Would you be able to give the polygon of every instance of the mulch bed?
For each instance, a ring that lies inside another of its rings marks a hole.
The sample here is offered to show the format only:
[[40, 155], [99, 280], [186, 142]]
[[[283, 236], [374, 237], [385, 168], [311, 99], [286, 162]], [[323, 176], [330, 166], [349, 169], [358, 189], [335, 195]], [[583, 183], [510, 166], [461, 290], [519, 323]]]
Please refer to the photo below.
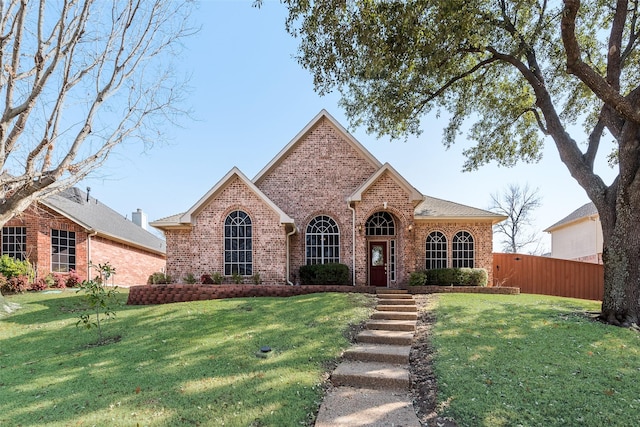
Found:
[[436, 295], [413, 295], [418, 309], [418, 319], [410, 356], [409, 369], [415, 410], [422, 425], [430, 427], [457, 427], [456, 421], [448, 418], [440, 417], [437, 412], [437, 383], [432, 367], [433, 356], [434, 352], [430, 342], [430, 334], [435, 322], [435, 317], [432, 309], [435, 304]]

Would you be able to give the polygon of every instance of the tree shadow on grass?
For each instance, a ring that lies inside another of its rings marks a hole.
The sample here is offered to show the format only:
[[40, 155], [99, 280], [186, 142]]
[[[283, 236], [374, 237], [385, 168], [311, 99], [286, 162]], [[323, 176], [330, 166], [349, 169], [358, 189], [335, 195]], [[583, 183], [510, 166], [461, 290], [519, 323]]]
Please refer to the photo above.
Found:
[[[284, 419], [310, 420], [314, 415], [319, 394], [319, 371], [328, 358], [336, 357], [341, 349], [337, 341], [346, 341], [333, 326], [341, 313], [349, 308], [343, 297], [308, 296], [285, 299], [272, 298], [205, 301], [157, 306], [126, 306], [119, 309], [116, 319], [105, 324], [106, 334], [123, 336], [121, 341], [107, 346], [87, 348], [87, 332], [75, 329], [76, 310], [83, 307], [78, 295], [38, 302], [44, 309], [17, 314], [8, 319], [20, 329], [14, 336], [1, 340], [0, 372], [12, 372], [0, 382], [0, 424], [35, 425], [81, 423], [101, 424], [110, 422], [112, 416], [123, 424], [170, 425], [225, 423], [229, 425], [249, 425], [256, 422], [274, 426]], [[274, 349], [267, 359], [255, 358], [261, 345], [269, 345]], [[298, 396], [305, 396], [304, 404], [298, 404]]]

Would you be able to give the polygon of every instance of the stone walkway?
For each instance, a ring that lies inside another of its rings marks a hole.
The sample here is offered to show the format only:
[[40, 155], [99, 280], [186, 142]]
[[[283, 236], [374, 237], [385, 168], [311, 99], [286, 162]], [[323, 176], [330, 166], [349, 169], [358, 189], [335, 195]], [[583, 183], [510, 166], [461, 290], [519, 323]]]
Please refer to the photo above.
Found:
[[413, 296], [402, 290], [379, 289], [377, 293], [379, 298], [377, 307], [366, 327], [356, 338], [358, 343], [344, 353], [343, 360], [332, 373], [331, 382], [334, 386], [326, 395], [320, 408], [315, 427], [354, 427], [358, 426], [395, 427], [421, 427], [411, 401], [409, 373], [409, 355], [417, 321], [417, 309]]

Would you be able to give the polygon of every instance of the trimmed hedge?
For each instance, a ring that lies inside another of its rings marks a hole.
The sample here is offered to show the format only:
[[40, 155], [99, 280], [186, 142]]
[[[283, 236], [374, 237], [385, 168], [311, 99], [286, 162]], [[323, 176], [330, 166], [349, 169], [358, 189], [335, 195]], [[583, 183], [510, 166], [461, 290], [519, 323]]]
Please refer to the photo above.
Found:
[[325, 264], [307, 265], [301, 266], [299, 270], [301, 285], [350, 285], [350, 278], [348, 265], [336, 263], [332, 263], [330, 264]]
[[429, 286], [433, 285], [446, 286], [471, 286], [486, 287], [488, 283], [488, 274], [485, 269], [477, 268], [445, 268], [441, 269], [435, 269], [412, 272], [409, 281], [409, 286]]

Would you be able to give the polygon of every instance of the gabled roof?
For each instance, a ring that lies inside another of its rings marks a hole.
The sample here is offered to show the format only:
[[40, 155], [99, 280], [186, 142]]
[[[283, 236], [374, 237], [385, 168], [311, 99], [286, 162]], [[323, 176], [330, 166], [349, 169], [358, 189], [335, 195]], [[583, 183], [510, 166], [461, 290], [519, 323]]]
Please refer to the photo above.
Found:
[[[191, 224], [194, 216], [222, 191], [234, 177], [238, 178], [257, 196], [279, 216], [281, 224], [294, 224], [294, 220], [291, 218], [272, 201], [235, 166], [195, 204], [186, 212], [179, 216], [178, 223], [183, 224]], [[153, 222], [153, 226], [159, 226], [159, 222]]]
[[424, 200], [414, 209], [414, 218], [417, 220], [463, 220], [467, 221], [472, 220], [491, 220], [494, 224], [502, 221], [508, 217], [492, 212], [449, 201], [428, 196], [424, 196]]
[[324, 109], [323, 109], [265, 166], [253, 179], [253, 183], [257, 184], [274, 168], [281, 163], [284, 158], [296, 147], [315, 126], [323, 120], [327, 120], [343, 137], [356, 151], [360, 153], [363, 158], [376, 168], [380, 168], [382, 164], [359, 142], [338, 122]]
[[54, 195], [49, 196], [40, 203], [46, 206], [91, 232], [96, 232], [101, 236], [113, 240], [119, 241], [163, 255], [166, 253], [166, 245], [165, 241], [127, 219], [117, 212], [92, 197], [88, 197], [87, 193], [77, 188], [73, 187]]
[[589, 202], [574, 211], [567, 216], [562, 219], [551, 226], [544, 230], [544, 232], [550, 232], [562, 227], [581, 220], [598, 216], [598, 212], [595, 206], [592, 202]]
[[362, 194], [369, 188], [386, 172], [388, 172], [392, 179], [401, 187], [406, 191], [412, 202], [416, 203], [423, 200], [424, 196], [417, 190], [401, 175], [388, 163], [386, 163], [381, 167], [353, 193], [347, 198], [349, 202], [362, 200]]

